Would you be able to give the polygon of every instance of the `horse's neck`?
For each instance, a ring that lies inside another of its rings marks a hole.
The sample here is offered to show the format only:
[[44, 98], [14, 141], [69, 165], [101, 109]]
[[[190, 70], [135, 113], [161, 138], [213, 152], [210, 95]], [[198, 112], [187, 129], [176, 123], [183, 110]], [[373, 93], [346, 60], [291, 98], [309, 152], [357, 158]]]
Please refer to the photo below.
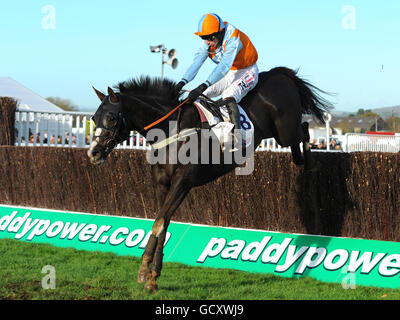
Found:
[[[172, 106], [166, 105], [166, 102], [161, 102], [160, 99], [155, 98], [139, 97], [141, 98], [134, 97], [132, 102], [129, 109], [130, 113], [131, 122], [134, 127], [131, 129], [138, 131], [142, 133], [145, 132], [144, 128], [149, 125], [152, 124], [167, 114], [169, 110]], [[161, 122], [153, 127], [164, 131], [164, 132], [168, 132], [169, 128], [168, 120], [176, 120], [176, 114], [172, 114], [169, 118]]]
[[178, 127], [179, 125], [179, 130], [191, 128], [200, 128], [201, 126], [200, 118], [198, 112], [196, 108], [192, 103], [191, 105], [183, 106], [180, 110], [180, 112], [177, 117], [179, 122]]

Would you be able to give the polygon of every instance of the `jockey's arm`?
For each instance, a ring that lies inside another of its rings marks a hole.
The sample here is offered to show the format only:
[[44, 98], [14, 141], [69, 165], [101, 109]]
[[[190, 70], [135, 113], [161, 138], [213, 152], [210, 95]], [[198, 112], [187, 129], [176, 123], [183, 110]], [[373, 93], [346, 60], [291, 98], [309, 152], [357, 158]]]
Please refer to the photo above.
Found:
[[208, 56], [208, 46], [207, 46], [204, 41], [201, 46], [195, 54], [194, 59], [191, 65], [187, 70], [183, 76], [182, 79], [185, 83], [187, 83], [193, 80], [197, 74], [200, 68], [201, 67]]
[[223, 55], [221, 60], [211, 73], [207, 80], [211, 85], [217, 82], [223, 78], [228, 72], [231, 68], [235, 60], [238, 53], [243, 47], [241, 42], [238, 37], [233, 37], [228, 40], [225, 46], [225, 51]]

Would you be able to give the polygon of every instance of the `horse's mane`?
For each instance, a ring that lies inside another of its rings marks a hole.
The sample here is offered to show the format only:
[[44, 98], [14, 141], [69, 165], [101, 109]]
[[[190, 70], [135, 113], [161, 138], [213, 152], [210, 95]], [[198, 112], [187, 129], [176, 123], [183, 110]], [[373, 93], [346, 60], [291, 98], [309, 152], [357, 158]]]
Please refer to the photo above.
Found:
[[115, 87], [121, 94], [125, 94], [129, 96], [143, 97], [147, 97], [152, 98], [169, 103], [171, 107], [179, 103], [179, 98], [181, 94], [176, 91], [176, 83], [169, 79], [157, 77], [141, 76], [135, 79], [130, 79], [126, 81], [118, 83]]

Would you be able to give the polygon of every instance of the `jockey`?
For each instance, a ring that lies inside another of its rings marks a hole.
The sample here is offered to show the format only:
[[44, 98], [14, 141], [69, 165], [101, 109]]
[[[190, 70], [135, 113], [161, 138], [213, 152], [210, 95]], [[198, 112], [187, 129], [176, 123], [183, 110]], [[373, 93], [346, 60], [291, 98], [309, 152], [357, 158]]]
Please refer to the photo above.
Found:
[[177, 85], [178, 92], [188, 83], [194, 79], [207, 57], [217, 64], [205, 82], [200, 85], [189, 93], [188, 97], [191, 102], [195, 101], [202, 93], [210, 98], [220, 96], [222, 97], [217, 104], [227, 106], [232, 121], [235, 126], [235, 138], [241, 140], [239, 116], [240, 116], [237, 104], [250, 90], [254, 88], [258, 81], [258, 68], [256, 62], [258, 58], [257, 51], [249, 39], [245, 34], [229, 23], [224, 21], [216, 14], [208, 13], [201, 18], [198, 25], [198, 30], [195, 34], [199, 36], [204, 40], [201, 46], [196, 53], [192, 64], [187, 70], [182, 79]]

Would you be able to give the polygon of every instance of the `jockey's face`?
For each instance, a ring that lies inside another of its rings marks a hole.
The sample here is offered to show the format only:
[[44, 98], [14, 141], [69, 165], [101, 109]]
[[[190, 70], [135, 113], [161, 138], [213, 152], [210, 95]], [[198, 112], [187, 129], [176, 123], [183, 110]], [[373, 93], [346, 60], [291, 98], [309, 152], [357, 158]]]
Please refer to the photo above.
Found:
[[205, 40], [206, 44], [210, 47], [217, 47], [218, 43], [218, 38], [214, 33], [213, 35], [207, 36], [201, 36], [202, 39]]
[[213, 40], [205, 40], [206, 44], [210, 47], [217, 47], [218, 43], [218, 39], [216, 38]]

